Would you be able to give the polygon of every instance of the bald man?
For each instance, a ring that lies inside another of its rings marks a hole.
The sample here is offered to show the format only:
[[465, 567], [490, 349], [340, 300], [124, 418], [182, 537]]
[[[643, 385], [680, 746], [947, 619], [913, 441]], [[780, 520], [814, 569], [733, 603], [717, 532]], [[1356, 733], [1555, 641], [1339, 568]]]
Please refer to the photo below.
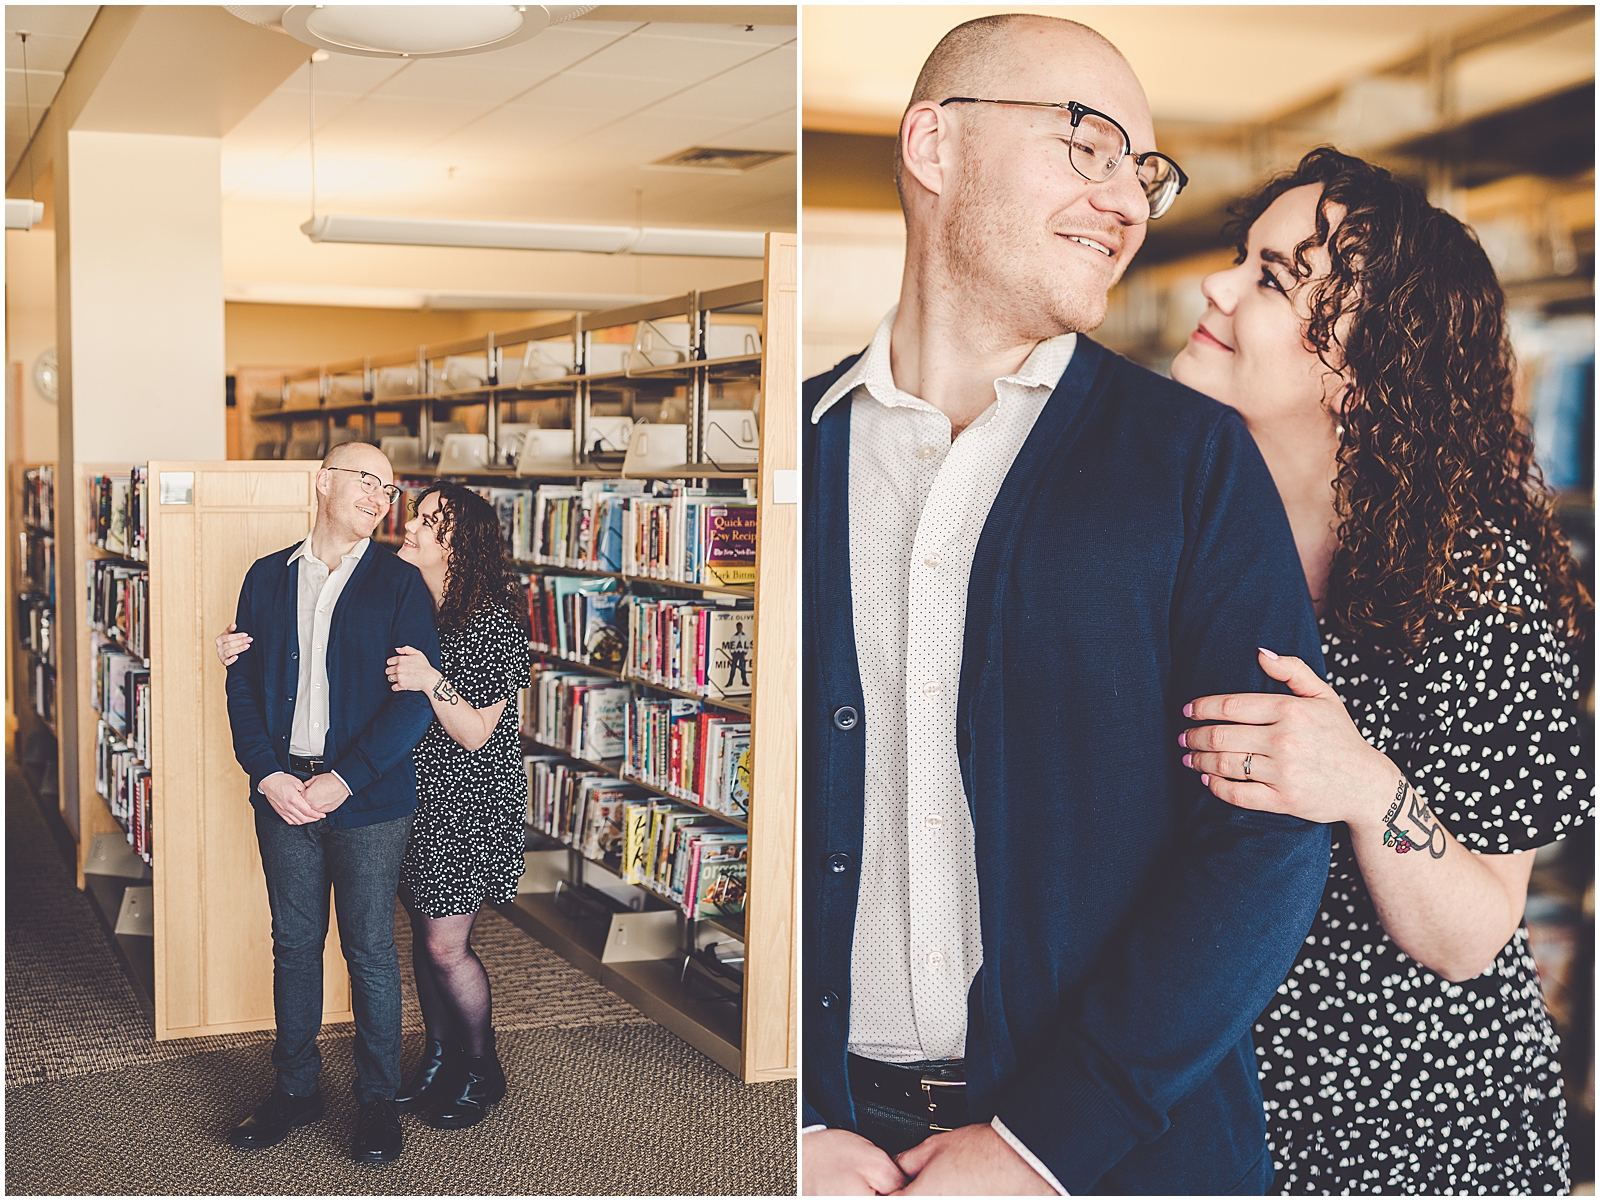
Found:
[[1185, 179], [1156, 149], [1151, 113], [1134, 71], [1110, 43], [1082, 25], [1033, 15], [971, 21], [948, 34], [926, 62], [899, 131], [897, 172], [908, 238], [901, 296], [865, 352], [806, 384], [803, 709], [804, 1192], [813, 1193], [1261, 1193], [1271, 1178], [1249, 1026], [1284, 977], [1309, 926], [1329, 864], [1327, 828], [1225, 806], [1181, 766], [1182, 705], [1197, 696], [1277, 687], [1258, 669], [1258, 645], [1321, 663], [1315, 618], [1283, 508], [1260, 456], [1236, 413], [1105, 351], [1083, 335], [1103, 321], [1109, 292]]
[[272, 917], [276, 1084], [266, 1099], [228, 1137], [236, 1148], [270, 1147], [323, 1114], [317, 1042], [323, 1007], [323, 951], [328, 929], [330, 883], [351, 982], [356, 1031], [354, 1051], [359, 1112], [351, 1154], [361, 1162], [390, 1162], [402, 1153], [401, 1130], [393, 1099], [400, 1080], [401, 988], [393, 931], [399, 870], [418, 796], [411, 753], [433, 718], [427, 695], [389, 689], [385, 664], [398, 647], [413, 646], [438, 663], [439, 646], [431, 598], [419, 571], [370, 539], [397, 492], [388, 459], [374, 446], [348, 442], [331, 450], [316, 475], [317, 515], [307, 539], [253, 563], [242, 585], [234, 626], [254, 641], [228, 668], [227, 699], [236, 758], [247, 773]]

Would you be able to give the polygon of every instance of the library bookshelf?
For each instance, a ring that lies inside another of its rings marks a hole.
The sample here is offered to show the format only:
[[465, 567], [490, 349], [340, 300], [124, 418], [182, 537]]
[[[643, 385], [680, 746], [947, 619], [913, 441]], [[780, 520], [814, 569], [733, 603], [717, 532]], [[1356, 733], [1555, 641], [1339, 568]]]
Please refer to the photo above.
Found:
[[55, 548], [57, 533], [54, 503], [54, 463], [21, 463], [13, 466], [8, 483], [9, 545], [17, 551], [11, 559], [10, 588], [11, 605], [7, 614], [11, 653], [11, 677], [8, 683], [16, 725], [13, 747], [17, 761], [38, 797], [49, 803], [59, 803], [59, 765], [57, 665], [55, 647], [57, 635], [55, 594], [56, 580]]
[[[536, 665], [625, 681], [632, 690], [695, 701], [750, 722], [752, 773], [748, 819], [716, 813], [718, 822], [749, 833], [746, 904], [742, 917], [689, 919], [666, 899], [624, 881], [601, 863], [529, 827], [527, 869], [517, 898], [502, 913], [746, 1082], [793, 1077], [797, 1069], [794, 868], [797, 782], [798, 542], [797, 488], [798, 368], [797, 240], [771, 233], [761, 279], [459, 342], [283, 373], [278, 391], [243, 396], [254, 437], [277, 426], [281, 434], [257, 443], [256, 453], [314, 459], [342, 439], [377, 441], [391, 454], [397, 480], [419, 488], [440, 477], [508, 491], [607, 479], [702, 487], [755, 504], [757, 553], [752, 583], [711, 585], [521, 559], [517, 567], [527, 575], [614, 577], [627, 594], [691, 599], [722, 598], [749, 608], [755, 628], [752, 695], [719, 701], [536, 650]], [[665, 797], [663, 789], [628, 776], [617, 760], [587, 761], [530, 739], [524, 712], [526, 752], [553, 755]], [[725, 972], [711, 944], [737, 947], [743, 971]], [[526, 439], [555, 438], [533, 454]], [[396, 542], [403, 499], [388, 530]], [[740, 446], [741, 429], [757, 431]]]
[[[225, 696], [225, 670], [214, 653], [213, 637], [232, 620], [243, 575], [255, 559], [304, 539], [315, 515], [314, 462], [154, 462], [77, 465], [77, 495], [95, 505], [96, 480], [130, 477], [137, 466], [145, 471], [143, 546], [124, 538], [119, 549], [108, 549], [92, 512], [77, 513], [77, 589], [85, 597], [96, 561], [148, 573], [147, 629], [140, 655], [94, 625], [92, 606], [78, 625], [77, 731], [79, 795], [79, 882], [99, 904], [138, 980], [151, 994], [157, 1040], [264, 1029], [273, 1026], [271, 922], [245, 775], [234, 759]], [[97, 708], [96, 661], [102, 651], [145, 661], [149, 672], [148, 752], [151, 789], [148, 863], [132, 852], [129, 818], [119, 820], [96, 781], [102, 714]], [[349, 987], [334, 923], [325, 954], [324, 1021], [352, 1021]]]

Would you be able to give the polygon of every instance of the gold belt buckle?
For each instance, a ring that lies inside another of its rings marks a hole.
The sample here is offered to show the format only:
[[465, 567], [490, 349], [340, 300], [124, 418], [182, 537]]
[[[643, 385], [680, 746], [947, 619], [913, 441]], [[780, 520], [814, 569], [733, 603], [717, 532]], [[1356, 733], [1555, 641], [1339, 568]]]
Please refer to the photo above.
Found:
[[929, 1116], [929, 1128], [938, 1131], [949, 1131], [955, 1128], [941, 1126], [934, 1124], [932, 1118], [938, 1109], [934, 1097], [933, 1088], [965, 1088], [965, 1081], [952, 1081], [936, 1080], [923, 1077], [920, 1081], [926, 1103]]

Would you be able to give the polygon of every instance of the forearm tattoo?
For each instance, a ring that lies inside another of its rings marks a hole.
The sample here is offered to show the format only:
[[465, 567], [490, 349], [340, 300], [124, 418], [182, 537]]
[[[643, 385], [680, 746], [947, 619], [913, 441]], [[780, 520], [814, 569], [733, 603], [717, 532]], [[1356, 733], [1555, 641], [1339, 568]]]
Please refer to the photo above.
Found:
[[[1384, 845], [1392, 847], [1397, 853], [1404, 854], [1414, 850], [1426, 849], [1434, 859], [1442, 858], [1446, 852], [1447, 838], [1446, 832], [1427, 804], [1406, 779], [1402, 776], [1394, 801], [1385, 815]], [[1407, 828], [1402, 828], [1396, 823], [1403, 820]]]
[[434, 687], [432, 694], [438, 700], [447, 702], [452, 705], [459, 704], [460, 696], [448, 680], [442, 676], [440, 680]]

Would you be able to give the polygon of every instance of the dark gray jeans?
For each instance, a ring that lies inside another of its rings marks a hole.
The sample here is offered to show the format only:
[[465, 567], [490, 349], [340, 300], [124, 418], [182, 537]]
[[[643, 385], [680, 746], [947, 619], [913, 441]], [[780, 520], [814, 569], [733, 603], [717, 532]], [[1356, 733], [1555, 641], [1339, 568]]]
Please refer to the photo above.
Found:
[[401, 981], [393, 937], [399, 870], [412, 823], [412, 816], [350, 829], [331, 829], [326, 819], [297, 827], [286, 823], [268, 806], [256, 810], [256, 825], [272, 916], [276, 1037], [272, 1058], [281, 1088], [292, 1095], [305, 1096], [315, 1092], [322, 1059], [317, 1044], [323, 1009], [323, 953], [329, 925], [329, 893], [331, 885], [343, 953], [349, 969], [356, 1031], [354, 1054], [359, 1100], [393, 1097], [400, 1083], [401, 1025]]

